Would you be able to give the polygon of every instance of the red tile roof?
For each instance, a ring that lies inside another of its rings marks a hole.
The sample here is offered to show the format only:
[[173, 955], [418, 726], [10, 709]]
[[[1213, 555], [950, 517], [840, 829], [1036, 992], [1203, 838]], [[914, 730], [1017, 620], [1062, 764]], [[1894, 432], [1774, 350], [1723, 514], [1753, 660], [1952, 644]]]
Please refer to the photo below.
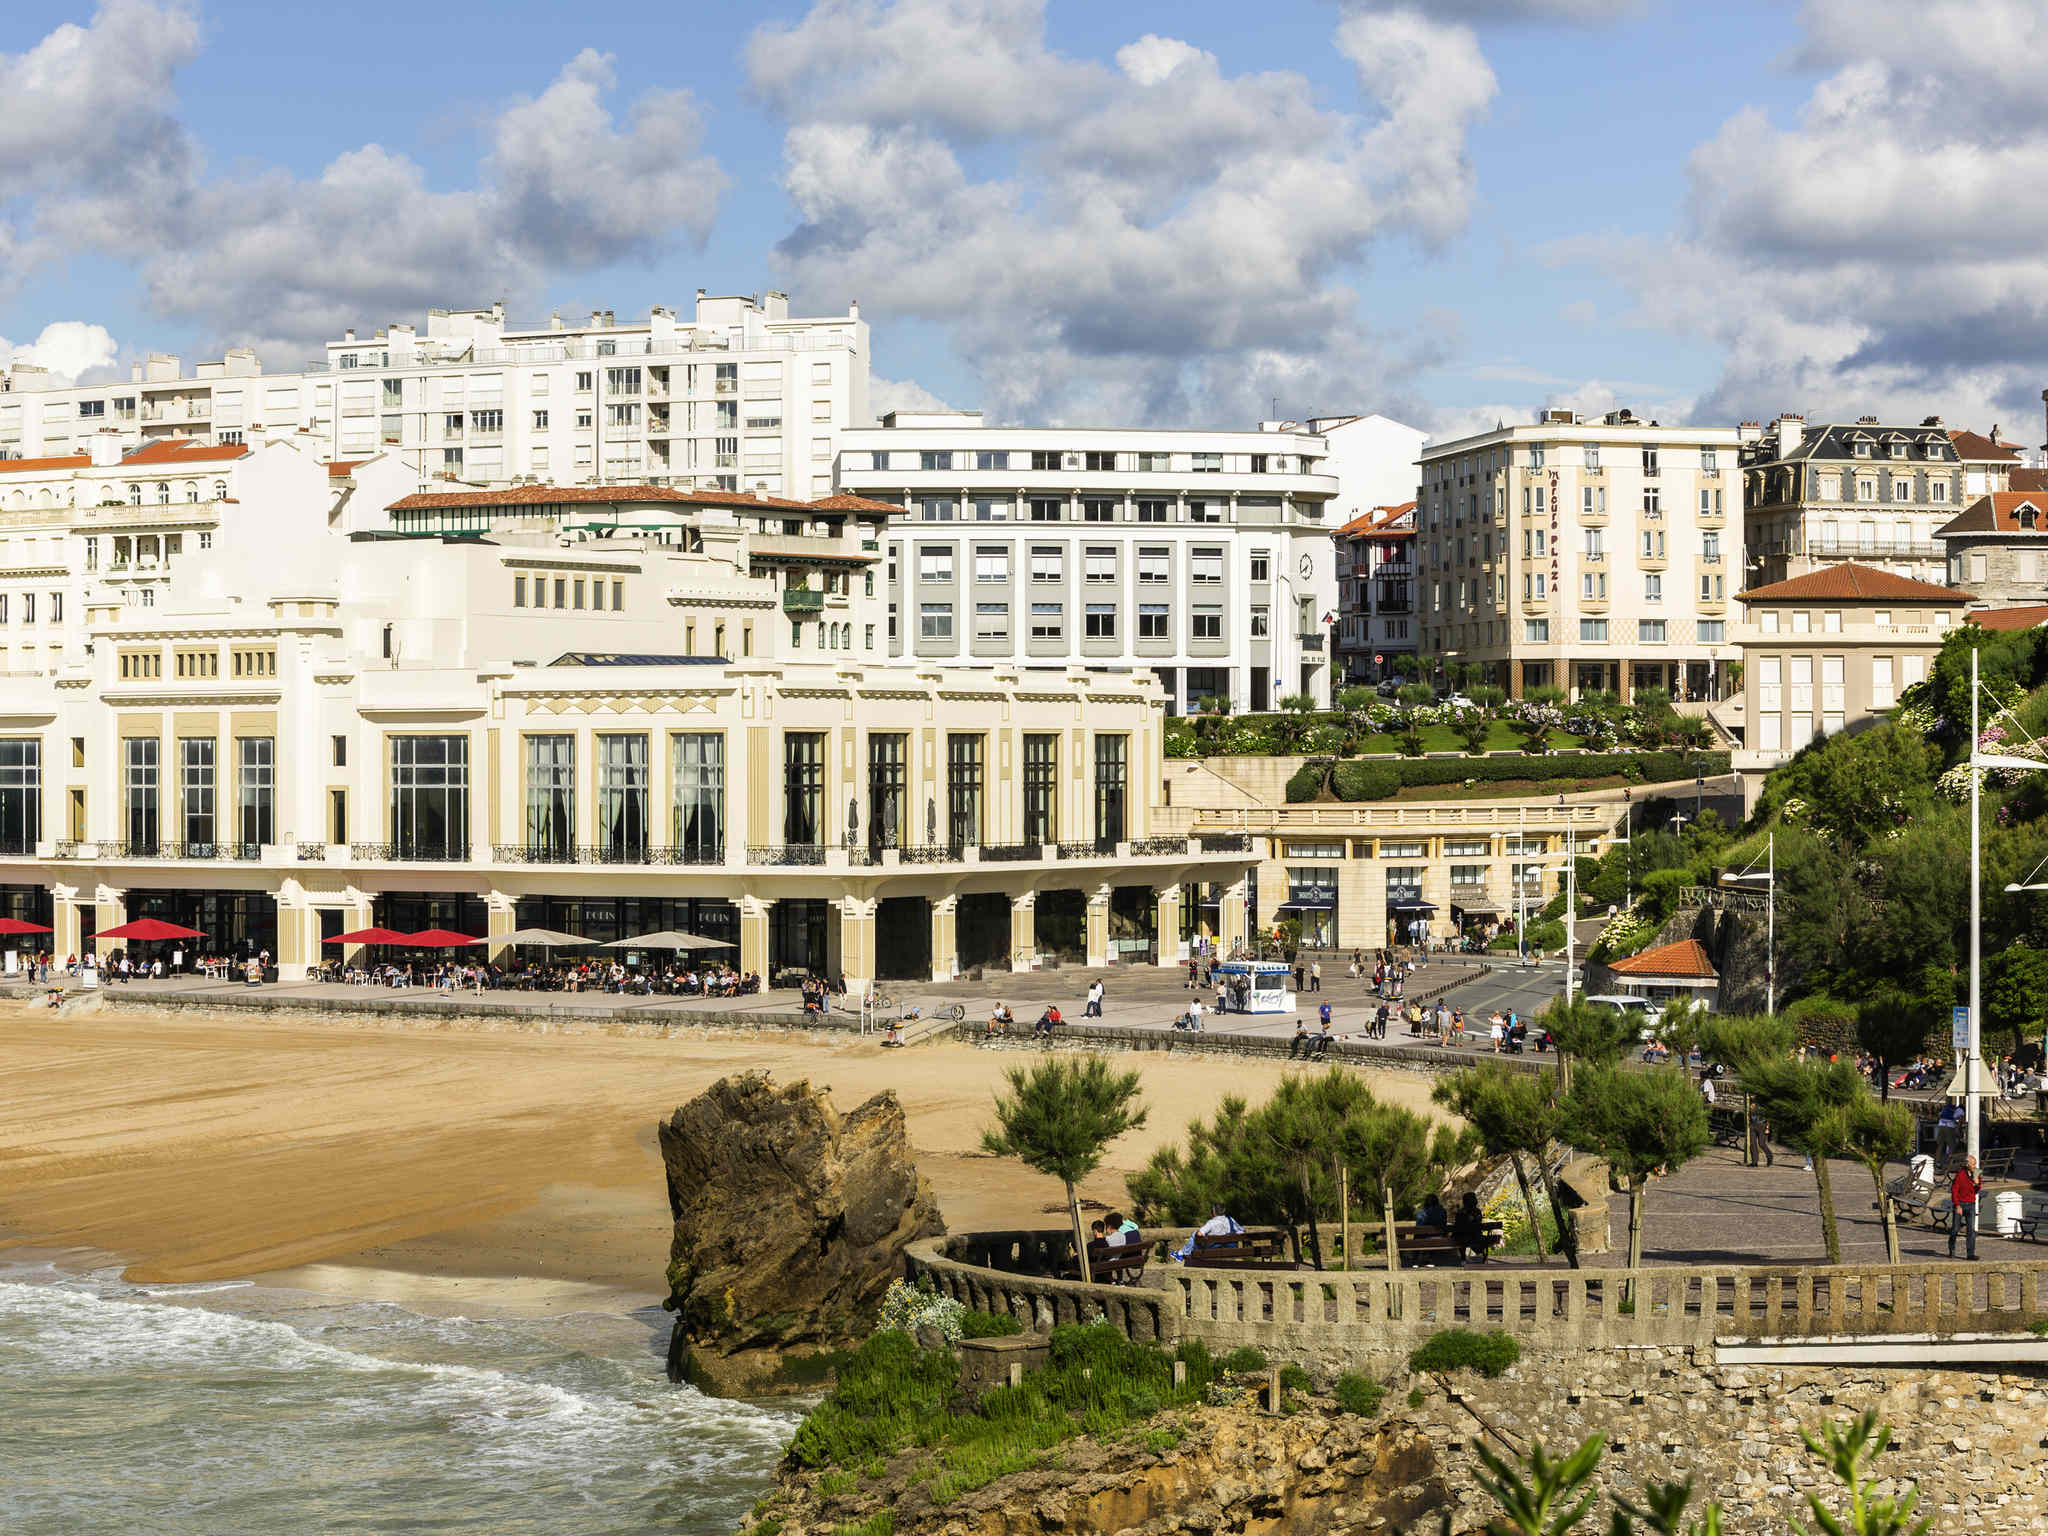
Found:
[[2039, 494], [2048, 493], [2048, 469], [2038, 469], [2016, 466], [2009, 472], [2009, 485], [2012, 490]]
[[1417, 505], [1413, 500], [1396, 506], [1376, 508], [1351, 520], [1335, 531], [1336, 537], [1350, 537], [1386, 531], [1410, 532], [1410, 529], [1392, 529], [1390, 525], [1414, 510]]
[[[2048, 494], [2019, 490], [1988, 493], [1978, 498], [1936, 532], [1937, 537], [1950, 534], [2031, 532], [2048, 534]], [[2036, 514], [2033, 529], [2022, 529], [2019, 518], [2022, 508], [2031, 508]]]
[[2037, 605], [1974, 610], [1966, 616], [1967, 621], [1987, 630], [1998, 631], [2010, 631], [2026, 629], [2048, 624], [2048, 606]]
[[234, 460], [246, 455], [251, 451], [246, 444], [209, 445], [190, 439], [168, 439], [148, 444], [120, 461], [124, 466], [165, 465]]
[[1623, 959], [1609, 962], [1608, 968], [1618, 974], [1637, 976], [1695, 979], [1717, 979], [1717, 974], [1704, 947], [1696, 940], [1687, 939], [1653, 948]]
[[899, 505], [846, 493], [840, 493], [807, 503], [811, 510], [831, 512], [869, 512], [885, 515], [901, 513], [904, 509]]
[[721, 491], [694, 491], [662, 486], [556, 486], [538, 485], [489, 490], [416, 493], [393, 502], [387, 510], [566, 504], [633, 504], [664, 503], [707, 506], [806, 510], [806, 502]]
[[328, 464], [328, 473], [330, 478], [347, 478], [355, 468], [365, 461], [335, 461]]
[[78, 455], [24, 459], [12, 459], [0, 460], [0, 473], [46, 473], [52, 471], [87, 467], [90, 462], [89, 455]]
[[1896, 575], [1890, 572], [1846, 561], [1774, 584], [1736, 594], [1738, 600], [1748, 603], [1763, 601], [1905, 602], [1961, 605], [1971, 601], [1970, 594]]
[[1949, 430], [1948, 435], [1960, 458], [1969, 461], [2017, 462], [2019, 456], [2011, 446], [1984, 435], [1964, 430]]

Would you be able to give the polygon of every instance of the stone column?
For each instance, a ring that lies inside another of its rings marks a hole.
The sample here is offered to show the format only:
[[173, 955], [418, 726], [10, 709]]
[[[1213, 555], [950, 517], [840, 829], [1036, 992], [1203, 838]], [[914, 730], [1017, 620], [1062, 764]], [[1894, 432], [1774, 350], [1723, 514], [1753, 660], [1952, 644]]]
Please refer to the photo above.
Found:
[[828, 912], [828, 959], [845, 979], [849, 994], [856, 1000], [864, 995], [876, 977], [876, 900], [847, 897], [833, 903]]
[[1038, 962], [1035, 938], [1035, 892], [1028, 891], [1011, 895], [1011, 964], [1013, 972], [1026, 972], [1036, 969]]
[[[374, 922], [374, 894], [350, 886], [345, 892], [346, 901], [342, 931], [353, 932], [372, 926]], [[351, 944], [340, 947], [341, 957], [345, 966], [353, 967], [360, 966], [363, 962], [367, 946], [360, 944]]]
[[276, 960], [280, 982], [305, 981], [309, 968], [322, 960], [318, 912], [308, 904], [303, 886], [297, 880], [287, 879], [275, 894], [277, 943]]
[[1181, 888], [1178, 884], [1155, 889], [1155, 932], [1156, 964], [1163, 968], [1177, 968], [1183, 961], [1181, 934]]
[[1092, 968], [1109, 964], [1109, 911], [1111, 887], [1104, 885], [1089, 893], [1087, 900], [1085, 924], [1086, 964]]
[[50, 887], [52, 898], [53, 931], [50, 940], [51, 953], [60, 960], [77, 954], [81, 946], [82, 924], [80, 918], [78, 899], [80, 893], [76, 887], [56, 882]]
[[1224, 887], [1219, 910], [1219, 927], [1218, 948], [1222, 955], [1228, 956], [1237, 945], [1247, 939], [1247, 919], [1246, 910], [1247, 878], [1243, 873]]
[[768, 910], [771, 903], [754, 896], [742, 896], [739, 902], [740, 968], [743, 973], [751, 972], [761, 978], [764, 990], [768, 984]]
[[958, 969], [956, 928], [957, 896], [948, 895], [934, 900], [930, 903], [931, 941], [931, 978], [935, 983], [956, 980]]
[[509, 947], [501, 939], [501, 935], [513, 932], [518, 926], [516, 919], [516, 898], [504, 892], [493, 890], [486, 894], [487, 918], [487, 938], [491, 941], [487, 947], [488, 960], [494, 964], [503, 964]]
[[[101, 885], [96, 889], [94, 900], [96, 911], [96, 933], [101, 933], [124, 924], [127, 920], [125, 892]], [[121, 940], [105, 941], [95, 937], [93, 953], [102, 958], [121, 946]]]

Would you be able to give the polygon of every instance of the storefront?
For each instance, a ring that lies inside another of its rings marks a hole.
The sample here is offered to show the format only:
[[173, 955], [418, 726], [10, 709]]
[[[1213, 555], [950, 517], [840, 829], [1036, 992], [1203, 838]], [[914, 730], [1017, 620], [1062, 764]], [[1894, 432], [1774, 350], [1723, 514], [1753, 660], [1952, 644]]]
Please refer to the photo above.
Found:
[[[1290, 897], [1281, 907], [1282, 916], [1292, 916], [1300, 925], [1299, 945], [1312, 949], [1333, 949], [1337, 946], [1338, 888], [1341, 864], [1298, 864], [1290, 862], [1287, 867]], [[1333, 850], [1315, 849], [1309, 856], [1342, 858], [1341, 844]], [[1288, 845], [1289, 860], [1302, 856], [1297, 845]]]

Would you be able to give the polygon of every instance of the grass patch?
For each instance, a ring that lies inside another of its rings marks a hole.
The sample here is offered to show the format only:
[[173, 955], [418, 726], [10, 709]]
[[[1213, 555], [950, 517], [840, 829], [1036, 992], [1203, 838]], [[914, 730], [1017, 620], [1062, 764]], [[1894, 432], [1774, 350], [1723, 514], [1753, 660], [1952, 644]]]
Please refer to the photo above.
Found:
[[1185, 1437], [1185, 1430], [1177, 1425], [1170, 1425], [1143, 1431], [1137, 1438], [1137, 1444], [1145, 1451], [1155, 1455], [1162, 1455], [1177, 1448]]
[[961, 1318], [962, 1337], [970, 1339], [1018, 1336], [1023, 1331], [1021, 1321], [1013, 1316], [968, 1310]]
[[1407, 1396], [1408, 1406], [1412, 1409], [1420, 1409], [1426, 1401], [1426, 1395], [1420, 1385], [1411, 1388]]
[[1222, 1374], [1247, 1374], [1265, 1371], [1268, 1366], [1267, 1358], [1262, 1352], [1252, 1346], [1240, 1346], [1221, 1357], [1217, 1365]]
[[841, 1350], [787, 1357], [780, 1363], [777, 1375], [783, 1385], [798, 1387], [824, 1386], [853, 1357], [854, 1351]]
[[835, 1530], [832, 1536], [893, 1536], [894, 1529], [893, 1510], [883, 1509], [861, 1521], [841, 1523]]
[[[796, 1466], [841, 1469], [864, 1467], [905, 1447], [927, 1447], [936, 1454], [931, 1496], [938, 1505], [996, 1479], [1041, 1464], [1064, 1442], [1084, 1434], [1111, 1438], [1169, 1408], [1197, 1404], [1222, 1371], [1199, 1341], [1184, 1343], [1175, 1355], [1133, 1343], [1112, 1326], [1098, 1324], [1054, 1329], [1046, 1368], [1027, 1375], [1021, 1385], [999, 1387], [985, 1394], [977, 1411], [955, 1411], [958, 1363], [948, 1352], [920, 1350], [908, 1335], [892, 1330], [878, 1332], [841, 1370], [836, 1387], [796, 1432], [788, 1456]], [[1185, 1384], [1172, 1382], [1175, 1357], [1187, 1364]]]
[[850, 1470], [840, 1471], [835, 1470], [820, 1477], [815, 1490], [819, 1499], [831, 1499], [853, 1491], [859, 1482], [858, 1474]]
[[1482, 1333], [1464, 1329], [1446, 1329], [1434, 1335], [1411, 1354], [1410, 1367], [1419, 1372], [1447, 1372], [1460, 1369], [1473, 1369], [1488, 1377], [1498, 1377], [1519, 1359], [1519, 1344], [1512, 1336], [1502, 1333]]

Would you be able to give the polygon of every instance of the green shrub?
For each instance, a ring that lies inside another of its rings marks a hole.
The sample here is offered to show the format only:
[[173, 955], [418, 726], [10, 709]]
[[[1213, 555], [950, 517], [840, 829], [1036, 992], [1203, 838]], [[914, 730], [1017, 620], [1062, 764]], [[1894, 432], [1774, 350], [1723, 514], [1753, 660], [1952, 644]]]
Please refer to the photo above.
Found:
[[1313, 1384], [1306, 1370], [1298, 1364], [1290, 1363], [1282, 1367], [1280, 1379], [1284, 1388], [1307, 1394], [1313, 1390]]
[[1351, 759], [1338, 764], [1332, 774], [1331, 783], [1339, 799], [1350, 802], [1388, 799], [1397, 793], [1401, 785], [1400, 773], [1392, 765], [1359, 759]]
[[1013, 1316], [968, 1310], [961, 1317], [961, 1336], [966, 1339], [1008, 1337], [1019, 1335], [1023, 1330], [1020, 1320]]
[[1385, 1392], [1379, 1382], [1353, 1372], [1339, 1375], [1335, 1384], [1335, 1396], [1340, 1408], [1349, 1413], [1369, 1418], [1378, 1412]]
[[1315, 763], [1305, 764], [1289, 778], [1285, 787], [1285, 799], [1290, 803], [1311, 801], [1317, 798], [1323, 787], [1325, 771], [1322, 765]]
[[1448, 1329], [1434, 1335], [1411, 1354], [1410, 1367], [1416, 1371], [1445, 1372], [1461, 1369], [1473, 1369], [1488, 1377], [1497, 1377], [1519, 1360], [1519, 1344], [1513, 1336], [1498, 1332], [1481, 1333], [1465, 1329]]
[[1420, 1409], [1426, 1401], [1426, 1393], [1418, 1386], [1411, 1388], [1407, 1396], [1408, 1406], [1412, 1409]]
[[1530, 949], [1552, 950], [1561, 949], [1565, 942], [1565, 929], [1562, 920], [1552, 920], [1532, 922], [1528, 930], [1527, 941]]
[[1239, 1374], [1254, 1373], [1266, 1370], [1268, 1364], [1266, 1356], [1256, 1348], [1249, 1346], [1241, 1346], [1223, 1355], [1217, 1364], [1223, 1374]]

